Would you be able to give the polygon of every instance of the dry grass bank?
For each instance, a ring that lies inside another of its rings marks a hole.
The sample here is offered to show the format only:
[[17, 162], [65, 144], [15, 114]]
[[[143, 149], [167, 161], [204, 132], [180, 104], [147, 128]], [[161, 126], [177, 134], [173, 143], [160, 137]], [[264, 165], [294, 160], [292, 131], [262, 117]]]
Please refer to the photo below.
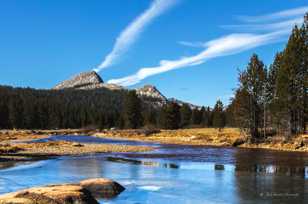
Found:
[[17, 153], [24, 155], [47, 155], [45, 156], [54, 155], [58, 156], [67, 155], [78, 155], [95, 153], [99, 153], [122, 152], [133, 152], [148, 151], [152, 149], [152, 148], [136, 146], [121, 145], [103, 144], [94, 144], [78, 143], [62, 141], [55, 142], [38, 143], [24, 144], [25, 143], [17, 144], [12, 145], [22, 149]]
[[54, 156], [73, 155], [77, 155], [97, 153], [124, 152], [132, 152], [149, 151], [154, 148], [147, 147], [124, 145], [102, 144], [77, 143], [73, 142], [61, 141], [51, 141], [43, 143], [24, 143], [27, 141], [35, 139], [39, 139], [49, 137], [50, 135], [63, 134], [73, 134], [71, 135], [86, 134], [81, 130], [58, 130], [54, 131], [46, 130], [38, 130], [34, 131], [30, 130], [2, 130], [0, 133], [0, 161], [15, 160], [27, 160], [27, 157], [32, 158]]
[[248, 142], [248, 136], [237, 128], [225, 128], [220, 130], [213, 128], [195, 128], [191, 129], [169, 130], [162, 130], [157, 133], [147, 135], [142, 133], [142, 131], [126, 130], [108, 131], [95, 133], [94, 135], [100, 137], [124, 138], [126, 139], [144, 141], [165, 143], [166, 144], [198, 145], [223, 146], [235, 146], [245, 148], [261, 148], [273, 150], [288, 151], [295, 151], [308, 152], [308, 135], [300, 135], [288, 140], [283, 137], [275, 136], [261, 142], [257, 144], [253, 144]]
[[165, 143], [166, 144], [171, 144], [194, 145], [204, 145], [227, 146], [232, 145], [236, 140], [240, 138], [242, 139], [246, 138], [241, 133], [239, 129], [231, 128], [225, 128], [220, 131], [214, 128], [195, 128], [193, 129], [166, 130], [163, 130], [149, 134], [143, 133], [142, 131], [126, 130], [121, 130], [100, 132], [93, 134], [94, 136], [103, 137], [122, 138], [134, 140]]
[[103, 131], [95, 130], [76, 130], [72, 129], [56, 130], [0, 130], [0, 156], [10, 154], [16, 152], [25, 154], [60, 155], [71, 155], [104, 152], [127, 152], [148, 151], [152, 149], [147, 147], [121, 145], [99, 144], [78, 144], [71, 142], [63, 142], [65, 141], [31, 144], [16, 144], [15, 141], [25, 141], [35, 139], [44, 138], [53, 135], [61, 134], [62, 135], [78, 135], [82, 134], [95, 136], [142, 141], [153, 142], [158, 142], [166, 144], [195, 145], [226, 146], [235, 146], [245, 148], [262, 148], [274, 150], [289, 151], [297, 151], [308, 152], [308, 135], [300, 135], [289, 140], [278, 136], [270, 138], [257, 144], [253, 144], [249, 143], [245, 134], [236, 128], [225, 128], [220, 131], [220, 130], [213, 128], [194, 128], [190, 129], [168, 130], [151, 131], [137, 130], [107, 130]]

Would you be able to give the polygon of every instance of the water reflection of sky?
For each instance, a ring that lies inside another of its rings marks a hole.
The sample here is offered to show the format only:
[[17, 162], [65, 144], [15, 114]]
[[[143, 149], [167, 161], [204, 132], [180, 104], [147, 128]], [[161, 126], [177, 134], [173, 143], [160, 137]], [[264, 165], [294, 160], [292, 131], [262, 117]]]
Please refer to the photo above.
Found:
[[[235, 165], [225, 165], [224, 171], [214, 171], [215, 163], [189, 162], [182, 161], [174, 163], [178, 168], [170, 168], [166, 161], [162, 160], [156, 160], [152, 166], [148, 159], [144, 160], [146, 166], [141, 163], [137, 164], [113, 161], [109, 161], [106, 157], [85, 156], [80, 158], [76, 157], [66, 157], [23, 165], [0, 171], [1, 175], [0, 179], [1, 193], [12, 191], [33, 186], [55, 183], [77, 182], [83, 179], [97, 177], [106, 177], [114, 179], [126, 187], [126, 191], [116, 198], [108, 201], [108, 203], [169, 203], [171, 198], [174, 202], [181, 203], [208, 203], [263, 203], [272, 199], [259, 197], [261, 193], [268, 192], [281, 192], [290, 193], [298, 192], [299, 196], [294, 203], [301, 203], [301, 201], [307, 201], [307, 180], [302, 177], [297, 176], [293, 177], [273, 174], [273, 166], [268, 167], [270, 174], [257, 175], [252, 172], [245, 172], [238, 174], [235, 170]], [[279, 202], [282, 199], [288, 201], [288, 198], [276, 198]]]

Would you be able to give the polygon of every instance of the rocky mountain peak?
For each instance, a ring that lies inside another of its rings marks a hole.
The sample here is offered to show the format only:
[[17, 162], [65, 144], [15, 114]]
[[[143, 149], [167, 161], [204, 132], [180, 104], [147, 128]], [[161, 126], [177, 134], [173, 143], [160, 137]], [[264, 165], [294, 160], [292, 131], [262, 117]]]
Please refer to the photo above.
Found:
[[162, 94], [161, 93], [155, 86], [149, 85], [145, 85], [144, 87], [136, 89], [137, 94], [140, 96], [154, 98], [159, 99], [163, 101], [167, 101], [167, 98]]
[[[91, 72], [84, 72], [74, 76], [71, 78], [60, 83], [53, 88], [54, 89], [58, 90], [70, 88], [77, 89], [84, 89], [86, 90], [100, 88], [106, 88], [112, 90], [125, 90], [125, 88], [116, 84], [114, 84], [104, 83], [102, 78], [94, 71], [89, 71]], [[142, 98], [145, 102], [152, 104], [154, 106], [161, 106], [165, 104], [169, 101], [171, 101], [179, 104], [180, 105], [187, 104], [192, 108], [197, 108], [199, 109], [200, 107], [175, 99], [167, 99], [155, 86], [151, 85], [146, 85], [144, 86], [136, 89], [136, 92], [138, 96]]]
[[85, 89], [93, 87], [93, 88], [97, 88], [101, 86], [103, 83], [103, 81], [101, 77], [94, 71], [89, 71], [91, 72], [84, 72], [74, 76], [71, 79], [67, 80], [64, 81], [55, 86], [54, 89], [76, 88], [81, 88]]

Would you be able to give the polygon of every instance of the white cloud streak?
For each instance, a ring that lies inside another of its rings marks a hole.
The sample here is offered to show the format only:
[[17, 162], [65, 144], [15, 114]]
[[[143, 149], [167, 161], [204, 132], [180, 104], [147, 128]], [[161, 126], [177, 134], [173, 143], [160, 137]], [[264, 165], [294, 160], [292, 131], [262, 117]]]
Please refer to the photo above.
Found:
[[234, 54], [256, 47], [266, 44], [272, 43], [278, 40], [287, 33], [290, 31], [288, 30], [284, 30], [282, 31], [269, 33], [267, 34], [233, 34], [225, 36], [221, 38], [210, 41], [203, 44], [207, 47], [203, 51], [194, 56], [186, 57], [176, 60], [162, 60], [158, 66], [154, 67], [148, 67], [142, 68], [136, 73], [132, 75], [122, 78], [109, 80], [108, 83], [112, 83], [117, 84], [124, 86], [128, 86], [133, 85], [148, 77], [169, 71], [185, 67], [191, 66], [195, 66], [201, 64], [210, 59], [222, 56], [230, 55]]
[[[125, 86], [133, 85], [148, 77], [176, 69], [198, 65], [203, 63], [210, 59], [214, 58], [238, 53], [260, 46], [277, 42], [283, 40], [288, 35], [295, 24], [299, 24], [303, 22], [303, 15], [308, 9], [308, 7], [299, 7], [301, 8], [291, 9], [267, 15], [250, 17], [242, 17], [244, 21], [257, 23], [258, 24], [238, 25], [231, 25], [230, 28], [250, 29], [256, 31], [265, 31], [267, 32], [262, 34], [244, 33], [236, 33], [228, 35], [222, 37], [205, 43], [199, 42], [195, 42], [179, 41], [178, 43], [186, 46], [203, 48], [203, 51], [193, 56], [185, 57], [175, 60], [161, 60], [158, 66], [152, 67], [146, 67], [139, 69], [139, 71], [132, 75], [117, 79], [108, 80], [108, 83], [113, 83]], [[272, 23], [264, 22], [267, 21], [276, 20], [279, 19], [287, 19], [279, 22]]]
[[112, 50], [105, 58], [103, 62], [96, 68], [95, 67], [94, 71], [99, 72], [103, 69], [108, 67], [115, 63], [128, 49], [137, 39], [147, 25], [151, 23], [151, 22], [165, 11], [176, 3], [176, 0], [154, 0], [150, 7], [125, 28], [123, 32], [117, 37], [116, 41]]
[[262, 31], [267, 31], [280, 30], [289, 29], [296, 25], [301, 25], [303, 22], [303, 18], [301, 15], [301, 17], [279, 22], [274, 23], [262, 24], [251, 24], [233, 25], [225, 25], [221, 26], [222, 28], [239, 30]]
[[177, 43], [184, 46], [193, 47], [198, 47], [196, 48], [204, 47], [205, 46], [203, 42], [194, 42], [182, 41], [178, 41]]
[[286, 18], [301, 17], [307, 12], [308, 12], [308, 6], [302, 6], [304, 7], [293, 8], [295, 9], [290, 9], [274, 13], [265, 15], [255, 16], [238, 16], [238, 19], [245, 22], [251, 22], [255, 23], [267, 21], [277, 20]]

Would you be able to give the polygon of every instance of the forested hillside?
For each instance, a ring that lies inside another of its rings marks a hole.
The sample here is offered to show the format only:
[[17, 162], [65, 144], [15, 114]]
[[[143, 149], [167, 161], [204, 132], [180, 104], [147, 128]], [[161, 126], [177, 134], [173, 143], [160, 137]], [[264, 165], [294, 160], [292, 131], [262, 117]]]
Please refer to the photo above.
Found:
[[[109, 128], [113, 127], [122, 128], [139, 128], [144, 126], [152, 128], [160, 128], [173, 129], [192, 126], [213, 127], [219, 127], [224, 126], [224, 117], [221, 113], [218, 120], [214, 113], [216, 109], [212, 112], [210, 108], [192, 109], [186, 104], [180, 106], [173, 102], [167, 102], [164, 104], [158, 104], [156, 100], [148, 97], [138, 97], [135, 91], [120, 90], [116, 91], [103, 88], [86, 90], [71, 89], [57, 90], [39, 90], [27, 88], [16, 88], [0, 86], [0, 128], [5, 129], [13, 128], [20, 129], [44, 129], [67, 128], [84, 128], [88, 127], [95, 128]], [[212, 119], [213, 115], [218, 122], [213, 123]], [[220, 111], [222, 114], [222, 107]]]
[[85, 127], [89, 125], [96, 125], [100, 127], [110, 127], [116, 125], [121, 111], [122, 111], [122, 103], [125, 93], [120, 91], [110, 91], [106, 89], [86, 90], [63, 90], [63, 91], [26, 89], [19, 88], [5, 87], [1, 86], [0, 89], [0, 128], [36, 128], [40, 129], [61, 128], [76, 128]]
[[[138, 97], [135, 91], [121, 90], [111, 90], [103, 88], [84, 90], [75, 89], [53, 90], [39, 90], [27, 88], [17, 88], [0, 86], [0, 129], [7, 129], [13, 128], [20, 129], [44, 129], [67, 128], [84, 128], [88, 127], [95, 128], [109, 128], [113, 127], [122, 128], [139, 128], [145, 126], [151, 127], [172, 128], [188, 127], [190, 124], [198, 125], [211, 126], [210, 109], [191, 110], [188, 105], [182, 106], [182, 108], [178, 105], [172, 102], [158, 105], [150, 98]], [[180, 112], [182, 112], [184, 123], [181, 119]], [[188, 115], [184, 110], [188, 109]], [[205, 123], [202, 121], [209, 121]]]

